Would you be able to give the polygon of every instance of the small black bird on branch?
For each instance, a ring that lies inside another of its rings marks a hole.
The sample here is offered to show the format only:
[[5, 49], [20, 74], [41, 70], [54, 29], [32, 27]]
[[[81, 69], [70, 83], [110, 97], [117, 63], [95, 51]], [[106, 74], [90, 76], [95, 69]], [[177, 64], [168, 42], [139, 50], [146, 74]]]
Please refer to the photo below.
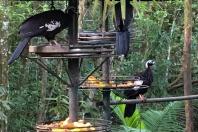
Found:
[[[143, 81], [142, 85], [144, 85], [151, 86], [151, 85], [153, 81], [153, 76], [152, 69], [151, 70], [152, 65], [153, 65], [156, 63], [152, 60], [148, 60], [145, 65], [146, 67], [145, 71], [142, 72], [135, 75], [135, 77], [138, 77], [138, 79]], [[124, 95], [125, 95], [127, 99], [137, 99], [135, 98], [139, 96], [139, 97], [143, 102], [145, 99], [143, 95], [144, 94], [147, 92], [147, 88], [142, 89], [137, 87], [132, 90], [128, 90], [124, 91]], [[126, 104], [125, 110], [124, 113], [124, 117], [131, 117], [135, 111], [136, 107], [136, 104]]]
[[55, 39], [55, 35], [60, 32], [64, 29], [68, 27], [69, 27], [70, 24], [72, 20], [72, 16], [71, 13], [64, 13], [63, 11], [59, 10], [49, 10], [51, 11], [46, 11], [35, 15], [30, 17], [23, 22], [20, 27], [19, 34], [21, 38], [21, 39], [18, 45], [8, 62], [8, 64], [12, 64], [15, 60], [19, 58], [25, 48], [28, 44], [31, 39], [31, 38], [41, 36], [45, 37], [50, 43], [51, 44], [55, 44], [55, 45], [59, 44], [53, 39]]

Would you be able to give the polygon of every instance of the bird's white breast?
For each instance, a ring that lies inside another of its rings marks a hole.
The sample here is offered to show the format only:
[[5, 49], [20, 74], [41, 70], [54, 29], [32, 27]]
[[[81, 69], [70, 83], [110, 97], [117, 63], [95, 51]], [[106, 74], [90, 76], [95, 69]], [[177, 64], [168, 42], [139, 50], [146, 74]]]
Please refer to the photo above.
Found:
[[[48, 28], [47, 29], [47, 31], [52, 31], [56, 29], [61, 26], [60, 22], [58, 21], [53, 21], [55, 20], [51, 21], [50, 22], [45, 24], [44, 27]], [[43, 26], [39, 27], [42, 28], [42, 27]]]

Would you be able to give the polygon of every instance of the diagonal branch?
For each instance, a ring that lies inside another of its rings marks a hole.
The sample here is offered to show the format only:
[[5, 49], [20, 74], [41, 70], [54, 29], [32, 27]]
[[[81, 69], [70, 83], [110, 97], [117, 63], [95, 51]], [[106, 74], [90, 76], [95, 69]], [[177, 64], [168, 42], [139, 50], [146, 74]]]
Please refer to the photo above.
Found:
[[73, 87], [72, 80], [69, 74], [68, 69], [66, 66], [66, 64], [63, 58], [62, 60], [63, 64], [65, 68], [65, 70], [69, 79], [71, 87], [72, 85]]
[[101, 63], [101, 64], [97, 66], [94, 70], [89, 73], [88, 76], [85, 77], [84, 80], [82, 80], [79, 84], [79, 86], [85, 82], [89, 77], [90, 76], [103, 65], [105, 61], [106, 62], [108, 58], [107, 56]]
[[183, 76], [182, 77], [183, 73], [183, 70], [181, 70], [177, 77], [174, 81], [169, 84], [169, 87], [171, 87], [175, 85]]
[[39, 59], [35, 59], [27, 57], [29, 59], [33, 61], [38, 64], [38, 65], [44, 69], [49, 73], [54, 76], [60, 81], [64, 84], [68, 86], [70, 86], [70, 84], [66, 81], [64, 80], [53, 71], [45, 64]]
[[[180, 83], [178, 84], [177, 84], [168, 89], [168, 91], [175, 90], [178, 88], [182, 87], [184, 84], [185, 83]], [[197, 84], [198, 82], [198, 80], [192, 80], [192, 84]]]

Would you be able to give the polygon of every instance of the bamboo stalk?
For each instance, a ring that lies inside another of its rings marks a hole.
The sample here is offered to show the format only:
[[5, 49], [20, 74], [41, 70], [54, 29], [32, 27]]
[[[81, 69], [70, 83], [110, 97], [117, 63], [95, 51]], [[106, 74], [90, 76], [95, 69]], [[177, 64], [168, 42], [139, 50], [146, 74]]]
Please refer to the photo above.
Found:
[[165, 102], [176, 101], [189, 100], [198, 99], [198, 95], [191, 95], [187, 96], [184, 96], [172, 97], [156, 98], [151, 98], [147, 99], [144, 101], [137, 99], [126, 100], [116, 101], [111, 101], [110, 104], [112, 105], [127, 104], [132, 104], [147, 103], [154, 103]]

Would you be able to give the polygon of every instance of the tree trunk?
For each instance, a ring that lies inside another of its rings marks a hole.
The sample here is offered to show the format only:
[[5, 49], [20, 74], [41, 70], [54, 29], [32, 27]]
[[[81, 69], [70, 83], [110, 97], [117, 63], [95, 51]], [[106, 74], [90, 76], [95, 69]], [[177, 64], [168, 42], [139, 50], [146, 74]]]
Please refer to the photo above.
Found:
[[[184, 0], [184, 39], [183, 56], [183, 64], [184, 82], [184, 95], [186, 96], [191, 94], [192, 85], [191, 78], [191, 59], [190, 52], [191, 48], [192, 30], [192, 0]], [[186, 125], [185, 132], [193, 132], [193, 114], [192, 116], [193, 111], [192, 106], [192, 102], [190, 100], [186, 100], [185, 103], [185, 107]]]
[[[9, 21], [6, 15], [7, 15], [6, 12], [3, 14], [2, 14], [3, 16], [1, 20], [2, 23], [2, 27], [0, 27], [1, 32], [0, 37], [0, 85], [4, 86], [2, 87], [7, 87], [8, 83], [8, 67], [7, 63], [8, 47], [7, 43], [8, 35], [8, 27]], [[0, 122], [0, 132], [7, 132], [7, 120]], [[7, 5], [7, 1], [5, 0], [3, 2], [4, 7], [5, 7], [9, 6]], [[7, 100], [7, 95], [6, 95], [1, 98], [3, 100]], [[4, 114], [4, 111], [3, 112]]]

